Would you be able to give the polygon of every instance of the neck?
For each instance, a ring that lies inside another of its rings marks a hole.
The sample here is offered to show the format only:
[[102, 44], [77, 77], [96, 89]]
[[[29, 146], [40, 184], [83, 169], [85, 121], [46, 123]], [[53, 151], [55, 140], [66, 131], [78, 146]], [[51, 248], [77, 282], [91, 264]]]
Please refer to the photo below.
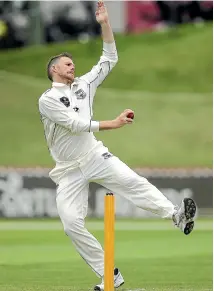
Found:
[[53, 82], [60, 83], [62, 83], [69, 86], [73, 83], [73, 80], [69, 80], [61, 77], [60, 76], [56, 76], [53, 80]]

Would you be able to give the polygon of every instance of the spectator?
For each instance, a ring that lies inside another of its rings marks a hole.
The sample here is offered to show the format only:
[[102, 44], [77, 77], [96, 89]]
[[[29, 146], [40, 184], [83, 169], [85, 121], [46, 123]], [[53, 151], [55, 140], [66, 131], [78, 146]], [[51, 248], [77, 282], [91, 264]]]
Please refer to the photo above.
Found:
[[211, 17], [212, 11], [212, 5], [208, 7], [198, 1], [156, 1], [156, 3], [160, 9], [161, 19], [165, 24], [171, 26], [188, 22], [201, 23], [205, 20], [210, 20], [213, 18]]

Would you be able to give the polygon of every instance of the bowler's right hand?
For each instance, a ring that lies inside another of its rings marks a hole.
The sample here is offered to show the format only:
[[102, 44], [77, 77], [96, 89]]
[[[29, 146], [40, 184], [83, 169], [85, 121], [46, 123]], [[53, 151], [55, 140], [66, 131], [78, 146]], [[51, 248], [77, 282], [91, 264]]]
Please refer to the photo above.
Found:
[[129, 113], [133, 113], [134, 115], [134, 111], [130, 109], [127, 109], [123, 111], [116, 119], [107, 121], [100, 121], [99, 124], [99, 130], [107, 130], [116, 129], [122, 127], [127, 124], [131, 124], [133, 123], [133, 119], [127, 117]]
[[130, 109], [128, 109], [124, 110], [115, 120], [113, 120], [114, 127], [115, 126], [114, 128], [119, 128], [127, 124], [131, 124], [133, 123], [133, 119], [132, 118], [128, 118], [127, 115], [130, 113], [134, 113], [134, 111]]

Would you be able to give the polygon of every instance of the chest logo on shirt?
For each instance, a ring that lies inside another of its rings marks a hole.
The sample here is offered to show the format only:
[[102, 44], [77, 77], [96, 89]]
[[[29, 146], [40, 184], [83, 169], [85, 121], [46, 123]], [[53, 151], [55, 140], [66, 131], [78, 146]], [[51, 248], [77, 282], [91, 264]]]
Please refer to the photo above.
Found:
[[70, 102], [68, 98], [66, 97], [61, 97], [60, 99], [60, 103], [61, 102], [67, 107], [71, 106], [70, 105]]
[[75, 94], [77, 97], [77, 99], [84, 99], [86, 97], [86, 93], [81, 89], [80, 89], [76, 91]]
[[105, 159], [111, 158], [113, 155], [111, 153], [107, 152], [105, 153], [102, 154], [102, 155], [104, 158]]

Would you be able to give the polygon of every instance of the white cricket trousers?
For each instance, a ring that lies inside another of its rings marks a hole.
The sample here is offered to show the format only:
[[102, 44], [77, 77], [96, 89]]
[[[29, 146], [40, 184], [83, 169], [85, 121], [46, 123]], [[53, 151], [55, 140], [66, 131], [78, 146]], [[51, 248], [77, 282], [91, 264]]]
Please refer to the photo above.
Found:
[[104, 273], [104, 252], [100, 244], [94, 236], [88, 232], [84, 225], [84, 220], [87, 214], [89, 182], [95, 182], [105, 187], [117, 195], [123, 196], [138, 207], [152, 212], [157, 214], [163, 218], [172, 218], [174, 211], [174, 205], [154, 186], [145, 179], [137, 174], [115, 156], [106, 159], [99, 153], [95, 153], [94, 157], [86, 164], [76, 169], [70, 171], [65, 174], [59, 183], [57, 190], [57, 195], [56, 199], [58, 212], [64, 228], [65, 233], [69, 236], [79, 254], [99, 277], [103, 277]]

